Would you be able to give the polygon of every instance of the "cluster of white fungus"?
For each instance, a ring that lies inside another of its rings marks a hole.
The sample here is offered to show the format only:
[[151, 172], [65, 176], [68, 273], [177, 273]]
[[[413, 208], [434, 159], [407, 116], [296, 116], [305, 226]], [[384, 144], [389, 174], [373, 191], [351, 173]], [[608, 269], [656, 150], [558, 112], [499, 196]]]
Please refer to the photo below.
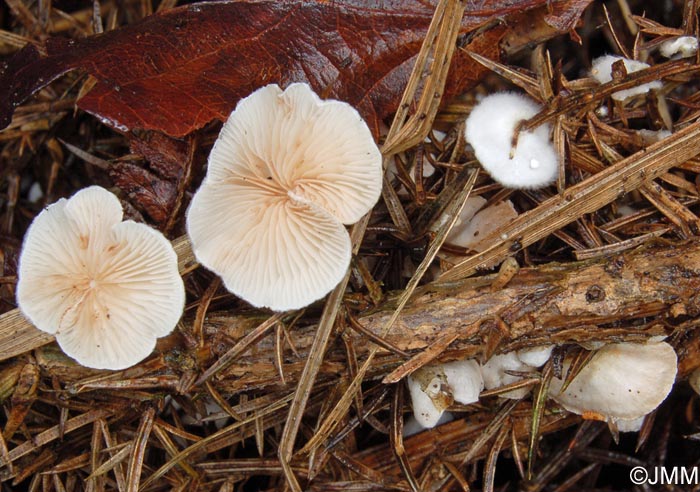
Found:
[[[609, 422], [622, 432], [638, 431], [647, 415], [659, 406], [671, 391], [677, 372], [677, 357], [672, 347], [666, 342], [652, 340], [646, 343], [623, 343], [605, 344], [598, 348], [592, 358], [564, 389], [564, 379], [552, 378], [549, 388], [549, 396], [568, 411], [593, 419]], [[533, 372], [550, 358], [553, 346], [547, 345], [492, 356], [483, 366], [472, 360], [423, 367], [415, 372], [408, 380], [416, 422], [426, 429], [437, 425], [445, 410], [455, 401], [466, 404], [476, 402], [482, 389], [493, 390], [515, 383], [523, 378], [523, 373]], [[498, 394], [500, 398], [520, 399], [527, 395], [529, 388], [519, 388]], [[690, 383], [697, 391], [700, 386], [700, 369], [690, 376]], [[566, 358], [563, 367], [564, 378], [570, 368], [571, 360]]]
[[[345, 225], [355, 223], [372, 208], [380, 196], [382, 181], [381, 155], [365, 122], [351, 105], [335, 100], [322, 100], [305, 84], [293, 84], [283, 91], [273, 83], [241, 100], [226, 122], [210, 154], [207, 174], [187, 213], [187, 229], [198, 261], [221, 276], [228, 289], [253, 305], [281, 311], [303, 307], [327, 294], [345, 276], [351, 256], [351, 241]], [[157, 339], [171, 332], [184, 310], [185, 293], [174, 250], [161, 233], [145, 225], [122, 220], [122, 208], [116, 196], [100, 187], [90, 187], [53, 204], [37, 216], [26, 234], [20, 260], [17, 300], [22, 312], [39, 329], [54, 334], [64, 352], [89, 368], [124, 369], [149, 356]]]
[[[522, 189], [545, 187], [555, 180], [558, 170], [558, 157], [550, 139], [550, 126], [546, 124], [540, 126], [531, 131], [523, 131], [516, 135], [516, 128], [519, 123], [536, 115], [542, 109], [539, 105], [527, 97], [514, 93], [502, 92], [487, 96], [475, 106], [466, 120], [465, 135], [466, 140], [472, 147], [479, 162], [495, 181], [508, 188]], [[512, 145], [517, 137], [517, 144]]]

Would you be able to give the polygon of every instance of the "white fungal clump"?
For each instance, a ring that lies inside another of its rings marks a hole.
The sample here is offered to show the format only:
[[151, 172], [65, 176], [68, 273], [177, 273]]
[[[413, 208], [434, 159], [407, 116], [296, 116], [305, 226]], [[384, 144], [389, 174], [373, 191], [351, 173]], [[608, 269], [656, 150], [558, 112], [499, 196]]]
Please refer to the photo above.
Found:
[[693, 36], [680, 36], [665, 41], [660, 45], [659, 50], [660, 54], [666, 58], [685, 58], [693, 56], [698, 52], [698, 39]]
[[[541, 110], [540, 106], [529, 98], [515, 93], [503, 92], [487, 96], [475, 106], [466, 121], [465, 138], [472, 147], [479, 162], [495, 181], [508, 188], [522, 189], [543, 187], [552, 183], [558, 174], [558, 157], [550, 139], [550, 125], [543, 124], [531, 131], [522, 131], [516, 136], [515, 131], [518, 124], [522, 121], [533, 117]], [[515, 137], [518, 142], [513, 146]]]
[[[507, 353], [494, 355], [482, 366], [482, 372], [486, 389], [491, 390], [515, 383], [523, 379], [522, 376], [511, 374], [508, 372], [532, 372], [534, 368], [542, 366], [550, 357], [553, 348], [552, 344], [547, 346], [535, 347]], [[520, 399], [527, 395], [530, 390], [529, 386], [512, 390], [499, 394], [499, 397], [511, 399]]]
[[380, 196], [382, 183], [382, 158], [368, 127], [356, 110], [344, 102], [320, 99], [307, 84], [293, 84], [283, 90], [274, 83], [258, 90], [240, 101], [224, 125], [209, 157], [207, 175], [193, 199], [187, 214], [187, 228], [196, 257], [203, 265], [221, 276], [227, 289], [256, 307], [266, 307], [279, 311], [301, 308], [323, 297], [340, 282], [348, 268], [351, 255], [350, 237], [344, 225], [356, 222], [372, 208]]
[[63, 351], [84, 366], [102, 369], [121, 369], [134, 365], [149, 355], [155, 347], [156, 339], [171, 333], [182, 313], [185, 300], [184, 286], [178, 271], [177, 257], [171, 245], [161, 233], [144, 224], [123, 220], [122, 206], [116, 196], [101, 187], [93, 186], [77, 192], [71, 199], [61, 199], [48, 207], [37, 216], [26, 233], [20, 259], [17, 298], [20, 309], [36, 327], [55, 336]]
[[424, 366], [417, 370], [407, 378], [407, 382], [412, 402], [415, 418], [418, 424], [425, 428], [432, 428], [438, 423], [445, 410], [455, 401], [462, 404], [469, 404], [477, 401], [484, 385], [479, 364], [473, 360], [462, 360], [436, 365]]
[[519, 215], [510, 200], [502, 201], [485, 208], [481, 208], [487, 203], [484, 198], [477, 196], [467, 200], [458, 219], [446, 239], [446, 242], [479, 252], [488, 248], [493, 242], [488, 239], [492, 232], [514, 220]]
[[[658, 407], [670, 392], [675, 381], [677, 370], [677, 357], [672, 347], [667, 342], [650, 342], [645, 344], [631, 343], [623, 343], [609, 344], [600, 349], [574, 378], [570, 385], [564, 390], [564, 381], [555, 377], [551, 381], [549, 391], [551, 397], [566, 409], [574, 413], [592, 416], [601, 420], [612, 421], [622, 430], [635, 428], [641, 424], [638, 420]], [[570, 361], [566, 360], [564, 366], [565, 372], [570, 367]]]
[[[618, 56], [610, 55], [606, 55], [593, 60], [592, 65], [591, 75], [601, 84], [609, 82], [613, 80], [613, 66], [617, 61], [622, 61], [627, 74], [639, 71], [649, 67], [646, 63], [633, 60]], [[612, 93], [612, 98], [619, 101], [623, 101], [637, 95], [645, 94], [652, 89], [659, 90], [662, 86], [661, 81], [654, 81]]]

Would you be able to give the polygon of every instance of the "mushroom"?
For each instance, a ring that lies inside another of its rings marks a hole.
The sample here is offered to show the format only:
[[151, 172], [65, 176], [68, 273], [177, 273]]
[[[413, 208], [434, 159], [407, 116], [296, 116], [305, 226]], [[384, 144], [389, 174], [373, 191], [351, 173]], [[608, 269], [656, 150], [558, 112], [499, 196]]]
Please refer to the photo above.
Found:
[[444, 412], [454, 401], [450, 391], [447, 385], [447, 378], [443, 371], [437, 366], [423, 366], [407, 377], [407, 383], [411, 398], [414, 416], [419, 425], [425, 428], [431, 428], [435, 426]]
[[544, 345], [518, 350], [516, 353], [518, 359], [526, 365], [533, 368], [538, 368], [544, 365], [550, 359], [554, 345]]
[[518, 134], [515, 148], [513, 148], [516, 127], [522, 121], [534, 117], [542, 108], [529, 98], [516, 93], [502, 92], [487, 96], [474, 107], [466, 121], [465, 138], [473, 148], [477, 159], [494, 180], [508, 188], [538, 188], [546, 186], [555, 180], [558, 170], [558, 158], [550, 139], [550, 125], [541, 125], [531, 131], [523, 131]]
[[666, 58], [685, 58], [695, 56], [698, 50], [698, 39], [693, 36], [680, 36], [678, 37], [669, 39], [663, 42], [659, 47], [660, 54]]
[[[467, 216], [462, 215], [456, 223], [447, 237], [446, 241], [453, 244], [479, 252], [486, 250], [492, 245], [492, 241], [484, 241], [492, 232], [516, 219], [518, 214], [510, 200], [504, 200], [480, 210], [475, 214], [470, 210]], [[474, 197], [474, 201], [478, 200], [478, 209], [487, 201], [480, 197]], [[470, 206], [472, 202], [471, 196], [467, 201], [463, 210]]]
[[471, 360], [461, 360], [445, 363], [441, 365], [447, 379], [448, 386], [451, 389], [454, 400], [465, 405], [477, 402], [480, 394], [484, 387], [484, 383], [479, 362]]
[[646, 416], [644, 416], [634, 419], [624, 420], [626, 419], [618, 419], [615, 423], [618, 432], [636, 432], [640, 431], [643, 424]]
[[[650, 342], [645, 344], [633, 343], [618, 343], [606, 345], [598, 351], [574, 378], [564, 391], [563, 387], [564, 381], [556, 377], [551, 380], [549, 391], [551, 397], [567, 410], [602, 420], [611, 421], [623, 429], [633, 429], [639, 423], [627, 422], [643, 417], [659, 406], [669, 393], [674, 383], [677, 371], [677, 357], [672, 347], [667, 342]], [[568, 371], [570, 360], [564, 362], [564, 369]]]
[[221, 276], [227, 289], [256, 307], [266, 307], [279, 311], [301, 308], [323, 297], [338, 284], [345, 274], [351, 257], [350, 238], [344, 226], [356, 222], [373, 207], [380, 195], [382, 182], [381, 156], [369, 129], [355, 109], [340, 101], [322, 100], [305, 84], [292, 84], [283, 91], [274, 83], [258, 90], [240, 101], [224, 125], [209, 157], [207, 176], [194, 197], [187, 213], [187, 228], [197, 259], [206, 267]]
[[[601, 84], [609, 82], [613, 80], [613, 65], [617, 62], [622, 61], [627, 74], [635, 72], [650, 67], [648, 64], [618, 56], [610, 55], [606, 55], [593, 60], [592, 65], [591, 75]], [[623, 101], [636, 95], [644, 94], [651, 89], [660, 89], [663, 84], [659, 81], [653, 81], [638, 86], [616, 92], [611, 95], [614, 100]]]
[[407, 378], [407, 382], [412, 401], [415, 419], [422, 426], [426, 428], [433, 428], [439, 421], [444, 411], [455, 401], [465, 405], [477, 402], [484, 385], [479, 364], [473, 360], [461, 360], [446, 363], [421, 367]]
[[[535, 368], [539, 367], [545, 363], [550, 357], [553, 346], [548, 344], [547, 346], [537, 347], [492, 356], [482, 367], [482, 371], [485, 387], [489, 390], [495, 389], [515, 383], [523, 379], [521, 376], [512, 374], [509, 372], [530, 372]], [[517, 399], [523, 398], [531, 389], [527, 387], [511, 390], [497, 395], [502, 398]]]
[[178, 321], [184, 308], [185, 294], [183, 282], [178, 273], [177, 258], [172, 246], [161, 233], [144, 224], [122, 220], [122, 207], [116, 196], [101, 187], [93, 186], [78, 192], [69, 199], [61, 199], [48, 207], [35, 218], [25, 236], [20, 258], [17, 298], [21, 311], [40, 330], [54, 334], [63, 351], [84, 366], [101, 369], [122, 369], [135, 364], [149, 355], [155, 347], [156, 339], [170, 333]]

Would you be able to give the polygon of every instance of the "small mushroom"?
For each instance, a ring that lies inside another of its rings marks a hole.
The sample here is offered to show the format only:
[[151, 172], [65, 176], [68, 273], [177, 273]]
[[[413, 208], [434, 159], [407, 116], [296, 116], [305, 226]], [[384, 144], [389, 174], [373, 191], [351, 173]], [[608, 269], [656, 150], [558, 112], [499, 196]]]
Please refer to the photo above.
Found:
[[660, 54], [666, 58], [685, 58], [695, 56], [698, 50], [698, 39], [694, 36], [681, 36], [673, 38], [664, 41], [659, 47]]
[[550, 125], [541, 125], [532, 131], [522, 131], [517, 136], [517, 143], [513, 149], [516, 127], [520, 122], [536, 115], [541, 108], [532, 100], [519, 94], [507, 92], [502, 92], [487, 96], [475, 106], [466, 121], [465, 138], [472, 147], [479, 162], [495, 181], [508, 188], [523, 189], [539, 188], [549, 185], [555, 180], [558, 170], [558, 158], [550, 139]]
[[[610, 55], [605, 55], [593, 60], [592, 65], [591, 75], [601, 84], [609, 82], [613, 80], [613, 66], [617, 61], [622, 61], [624, 65], [625, 70], [628, 74], [650, 67], [646, 63], [633, 60], [618, 56]], [[659, 81], [654, 81], [637, 86], [612, 93], [612, 98], [619, 101], [623, 101], [634, 96], [646, 93], [651, 89], [660, 89], [663, 84]]]
[[[499, 228], [504, 226], [517, 218], [518, 214], [510, 200], [505, 200], [489, 206], [480, 210], [475, 214], [472, 212], [468, 217], [462, 217], [461, 222], [457, 222], [448, 236], [446, 241], [453, 244], [479, 252], [486, 250], [492, 245], [492, 242], [487, 240], [490, 234]], [[465, 205], [465, 209], [471, 204], [472, 198], [469, 198]], [[485, 202], [482, 197], [473, 197], [475, 199]]]
[[618, 419], [615, 423], [618, 432], [639, 432], [644, 422], [646, 416], [644, 416], [634, 419]]
[[156, 339], [170, 333], [182, 314], [185, 298], [184, 286], [178, 272], [176, 255], [171, 245], [161, 233], [144, 224], [122, 220], [122, 207], [116, 196], [101, 187], [93, 186], [77, 192], [71, 199], [61, 199], [48, 207], [37, 216], [26, 233], [20, 257], [17, 299], [21, 311], [40, 330], [54, 334], [63, 351], [84, 366], [101, 369], [122, 369], [135, 364], [149, 355], [155, 347]]
[[419, 425], [425, 428], [431, 428], [435, 426], [446, 409], [452, 404], [454, 400], [448, 385], [446, 376], [439, 366], [424, 366], [407, 377], [407, 383], [410, 393], [414, 416]]
[[474, 360], [470, 359], [468, 360], [460, 360], [441, 364], [442, 368], [447, 378], [447, 383], [451, 390], [454, 400], [465, 405], [477, 402], [480, 394], [484, 387], [484, 383], [479, 363]]
[[544, 345], [518, 350], [516, 353], [517, 357], [526, 365], [533, 368], [537, 368], [542, 366], [550, 359], [554, 345]]
[[455, 401], [462, 404], [470, 404], [477, 401], [484, 386], [479, 363], [473, 360], [462, 360], [421, 367], [407, 378], [415, 419], [422, 426], [426, 428], [432, 428], [438, 423], [444, 411]]
[[[551, 379], [549, 391], [550, 396], [567, 410], [577, 414], [593, 415], [597, 418], [615, 423], [620, 427], [620, 421], [629, 421], [641, 418], [657, 408], [670, 392], [674, 383], [677, 371], [677, 357], [672, 347], [667, 342], [651, 342], [646, 344], [632, 343], [621, 343], [609, 344], [600, 349], [574, 378], [566, 390], [563, 390], [563, 380], [556, 378]], [[622, 429], [634, 428], [633, 422], [622, 422]], [[570, 360], [564, 362], [564, 369], [568, 370]]]
[[373, 207], [380, 195], [382, 182], [381, 155], [366, 124], [352, 107], [340, 101], [322, 100], [305, 84], [292, 84], [283, 91], [274, 84], [261, 88], [240, 101], [224, 125], [209, 157], [207, 175], [193, 199], [187, 214], [187, 228], [196, 257], [202, 264], [222, 277], [227, 289], [256, 307], [268, 307], [277, 311], [301, 308], [323, 297], [338, 284], [345, 274], [351, 257], [350, 239], [344, 225], [356, 222]]
[[[512, 384], [522, 379], [521, 376], [510, 374], [509, 371], [518, 372], [528, 372], [532, 369], [520, 360], [515, 352], [509, 352], [504, 354], [498, 354], [491, 357], [482, 367], [482, 372], [484, 379], [486, 389], [491, 390]], [[502, 398], [513, 399], [519, 399], [524, 397], [530, 391], [530, 387], [525, 387], [511, 390], [497, 395]]]

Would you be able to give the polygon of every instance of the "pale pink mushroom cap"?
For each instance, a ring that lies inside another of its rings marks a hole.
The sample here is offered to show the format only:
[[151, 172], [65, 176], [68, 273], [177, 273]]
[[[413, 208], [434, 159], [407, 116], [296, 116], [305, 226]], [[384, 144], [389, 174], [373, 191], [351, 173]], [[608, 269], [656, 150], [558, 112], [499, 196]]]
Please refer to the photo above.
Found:
[[122, 369], [133, 365], [147, 357], [155, 347], [156, 339], [171, 332], [182, 314], [185, 298], [184, 286], [178, 271], [176, 254], [162, 234], [146, 225], [122, 220], [122, 207], [115, 195], [97, 185], [78, 192], [68, 200], [62, 199], [48, 207], [37, 216], [26, 233], [20, 259], [17, 298], [21, 311], [40, 330], [54, 334], [63, 351], [84, 366], [101, 369]]
[[353, 224], [369, 211], [379, 198], [382, 181], [381, 155], [367, 126], [358, 113], [348, 104], [333, 100], [322, 100], [305, 84], [292, 84], [284, 91], [272, 83], [241, 100], [224, 125], [209, 157], [207, 176], [192, 200], [187, 216], [187, 227], [196, 257], [203, 265], [221, 276], [228, 290], [257, 307], [268, 307], [277, 311], [301, 308], [323, 297], [339, 283], [348, 268], [351, 255], [350, 238], [343, 224]]

